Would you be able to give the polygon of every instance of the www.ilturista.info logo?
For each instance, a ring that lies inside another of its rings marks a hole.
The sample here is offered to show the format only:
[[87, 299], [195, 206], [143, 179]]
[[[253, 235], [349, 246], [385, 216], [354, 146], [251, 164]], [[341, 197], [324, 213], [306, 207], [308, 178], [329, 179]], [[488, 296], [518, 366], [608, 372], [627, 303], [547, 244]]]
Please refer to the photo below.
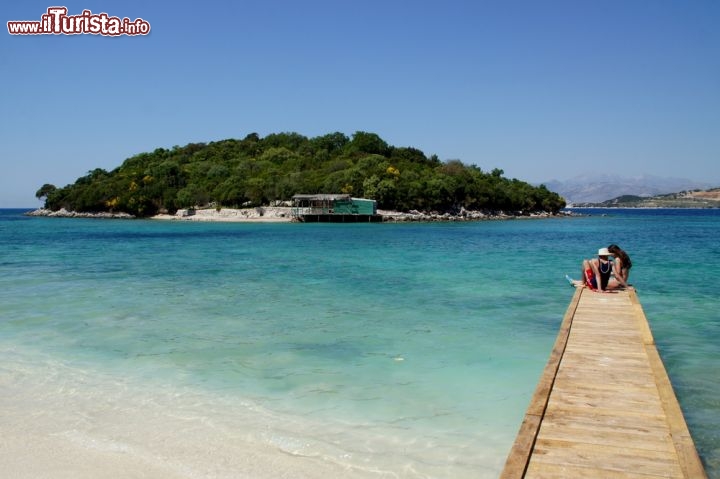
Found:
[[8, 32], [13, 35], [23, 35], [60, 34], [70, 35], [81, 34], [89, 34], [113, 36], [127, 35], [131, 36], [138, 35], [147, 35], [150, 31], [150, 23], [140, 18], [132, 21], [127, 18], [120, 19], [119, 17], [109, 16], [105, 13], [94, 14], [89, 10], [85, 10], [79, 15], [67, 15], [67, 7], [49, 7], [46, 14], [41, 15], [41, 21], [7, 21]]

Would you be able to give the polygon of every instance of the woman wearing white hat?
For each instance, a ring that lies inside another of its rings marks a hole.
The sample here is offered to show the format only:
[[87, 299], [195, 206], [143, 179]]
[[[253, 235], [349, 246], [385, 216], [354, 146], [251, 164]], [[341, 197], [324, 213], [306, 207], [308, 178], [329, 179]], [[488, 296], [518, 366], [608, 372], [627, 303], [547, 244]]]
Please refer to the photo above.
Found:
[[590, 289], [601, 292], [607, 292], [613, 264], [609, 257], [611, 253], [607, 248], [599, 248], [597, 258], [589, 260], [583, 260], [583, 274], [584, 282]]

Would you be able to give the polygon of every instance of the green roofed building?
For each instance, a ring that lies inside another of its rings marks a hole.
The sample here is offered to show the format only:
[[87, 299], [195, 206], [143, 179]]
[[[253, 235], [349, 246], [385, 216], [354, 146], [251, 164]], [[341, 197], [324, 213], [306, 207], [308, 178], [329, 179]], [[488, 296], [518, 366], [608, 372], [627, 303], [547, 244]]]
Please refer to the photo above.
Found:
[[310, 195], [298, 194], [293, 197], [293, 206], [291, 212], [293, 218], [299, 221], [308, 222], [382, 222], [382, 216], [377, 214], [377, 201], [370, 199], [354, 198], [346, 194], [318, 194]]

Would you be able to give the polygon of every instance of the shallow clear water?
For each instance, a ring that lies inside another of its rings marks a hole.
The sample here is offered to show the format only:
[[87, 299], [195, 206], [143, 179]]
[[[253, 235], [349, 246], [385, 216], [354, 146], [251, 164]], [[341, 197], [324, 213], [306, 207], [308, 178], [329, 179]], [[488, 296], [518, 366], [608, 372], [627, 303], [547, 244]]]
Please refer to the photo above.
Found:
[[[142, 417], [149, 401], [167, 410], [191, 410], [206, 423], [234, 424], [243, 430], [243, 439], [295, 455], [319, 458], [374, 477], [497, 477], [505, 460], [573, 292], [563, 275], [578, 276], [580, 258], [593, 256], [597, 248], [616, 241], [633, 256], [632, 278], [710, 477], [720, 474], [720, 347], [720, 301], [716, 292], [720, 271], [720, 214], [716, 211], [616, 211], [579, 218], [443, 224], [243, 224], [28, 218], [7, 209], [0, 214], [0, 358], [3, 383], [28, 394], [74, 388], [87, 391], [71, 407], [82, 408], [104, 396], [122, 396], [129, 417]], [[107, 417], [71, 429], [86, 438], [103, 428], [107, 440], [120, 441], [121, 431], [112, 436], [113, 418]], [[31, 379], [37, 375], [54, 378], [39, 387]]]

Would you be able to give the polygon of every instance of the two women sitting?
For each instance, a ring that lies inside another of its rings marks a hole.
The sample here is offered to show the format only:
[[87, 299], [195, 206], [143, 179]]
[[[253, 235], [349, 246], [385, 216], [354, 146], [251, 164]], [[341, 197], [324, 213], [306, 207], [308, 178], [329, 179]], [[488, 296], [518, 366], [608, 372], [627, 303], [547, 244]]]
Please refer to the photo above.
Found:
[[612, 244], [606, 248], [599, 249], [597, 258], [583, 260], [582, 269], [582, 274], [583, 280], [576, 286], [586, 286], [595, 291], [604, 292], [611, 290], [629, 287], [628, 281], [630, 268], [632, 267], [632, 263], [628, 255], [618, 245]]

